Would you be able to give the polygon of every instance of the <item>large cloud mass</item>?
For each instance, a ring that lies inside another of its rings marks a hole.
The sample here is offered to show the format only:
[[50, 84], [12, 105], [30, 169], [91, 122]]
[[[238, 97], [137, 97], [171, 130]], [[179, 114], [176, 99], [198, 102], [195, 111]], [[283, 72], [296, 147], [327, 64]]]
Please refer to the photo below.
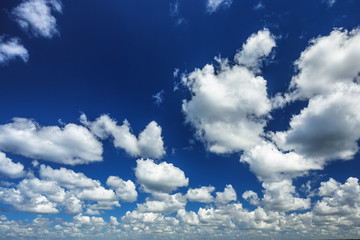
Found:
[[239, 151], [250, 148], [260, 142], [268, 114], [271, 109], [271, 105], [267, 96], [266, 81], [263, 77], [257, 75], [262, 59], [267, 56], [275, 45], [273, 38], [266, 28], [251, 36], [241, 51], [236, 54], [235, 61], [238, 63], [233, 66], [229, 65], [228, 60], [220, 60], [220, 65], [217, 71], [213, 65], [208, 64], [202, 69], [196, 69], [182, 79], [183, 83], [188, 87], [192, 94], [191, 100], [184, 100], [182, 106], [183, 110], [186, 115], [186, 121], [190, 123], [196, 130], [196, 136], [205, 143], [210, 151], [217, 153], [227, 153]]

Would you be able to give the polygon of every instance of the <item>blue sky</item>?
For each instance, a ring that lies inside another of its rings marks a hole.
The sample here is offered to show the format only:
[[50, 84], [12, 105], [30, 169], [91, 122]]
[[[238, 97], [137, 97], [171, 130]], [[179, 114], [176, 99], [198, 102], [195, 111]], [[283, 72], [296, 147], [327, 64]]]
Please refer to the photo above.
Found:
[[360, 79], [360, 31], [359, 2], [352, 0], [261, 1], [211, 0], [191, 1], [187, 0], [167, 1], [12, 0], [0, 2], [0, 233], [6, 239], [307, 239], [354, 238], [360, 235], [360, 198], [358, 141], [360, 137]]

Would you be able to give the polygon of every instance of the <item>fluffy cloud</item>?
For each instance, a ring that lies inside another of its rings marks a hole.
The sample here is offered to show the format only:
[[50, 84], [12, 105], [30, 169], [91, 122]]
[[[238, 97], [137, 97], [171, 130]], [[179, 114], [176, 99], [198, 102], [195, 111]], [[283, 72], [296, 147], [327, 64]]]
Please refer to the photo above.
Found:
[[191, 189], [191, 187], [187, 192], [186, 196], [189, 201], [209, 203], [214, 201], [214, 197], [210, 194], [216, 189], [212, 186], [206, 187], [203, 186], [203, 187], [195, 189]]
[[160, 192], [169, 193], [175, 190], [179, 187], [188, 186], [189, 179], [185, 177], [185, 175], [183, 171], [171, 164], [164, 162], [157, 164], [151, 159], [144, 160], [140, 158], [137, 162], [137, 166], [135, 169], [135, 173], [138, 183], [140, 183], [146, 192]]
[[226, 185], [226, 186], [223, 192], [218, 192], [216, 193], [216, 197], [215, 202], [219, 204], [226, 204], [232, 201], [236, 201], [237, 199], [237, 195], [235, 191], [232, 186], [233, 185]]
[[182, 193], [178, 193], [173, 195], [165, 194], [158, 194], [152, 199], [147, 199], [145, 203], [137, 205], [137, 211], [140, 212], [151, 212], [169, 214], [177, 211], [184, 208], [187, 202], [186, 197], [181, 194]]
[[207, 0], [207, 10], [210, 14], [215, 12], [221, 7], [225, 7], [225, 8], [229, 7], [232, 3], [232, 0]]
[[282, 179], [284, 177], [290, 177], [290, 178], [304, 175], [308, 170], [321, 169], [321, 165], [318, 164], [311, 160], [307, 159], [300, 155], [294, 152], [290, 152], [284, 153], [278, 149], [275, 145], [269, 142], [264, 141], [260, 144], [254, 147], [249, 150], [244, 152], [240, 159], [241, 162], [245, 162], [249, 164], [251, 171], [255, 173], [258, 178], [263, 181], [270, 181]]
[[290, 88], [291, 92], [289, 96], [290, 100], [303, 99], [308, 99], [318, 95], [323, 95], [331, 93], [337, 90], [337, 83], [341, 82], [347, 84], [359, 81], [360, 66], [356, 63], [360, 61], [360, 46], [357, 44], [360, 40], [360, 29], [355, 29], [351, 31], [336, 29], [327, 36], [324, 36], [313, 39], [310, 44], [301, 54], [300, 58], [295, 61], [295, 65], [299, 73], [293, 77], [291, 81]]
[[29, 32], [36, 37], [40, 37], [51, 38], [58, 33], [58, 31], [55, 17], [52, 15], [52, 11], [55, 12], [61, 13], [62, 9], [61, 0], [25, 0], [19, 5], [13, 9], [12, 13], [14, 16], [16, 21], [22, 29]]
[[8, 40], [4, 40], [4, 36], [0, 36], [0, 64], [3, 63], [7, 63], [11, 60], [15, 59], [17, 57], [21, 58], [24, 62], [28, 62], [29, 55], [27, 50], [24, 46], [20, 44], [20, 42], [18, 38], [12, 38]]
[[92, 133], [99, 137], [101, 139], [106, 139], [113, 136], [113, 142], [115, 147], [124, 149], [129, 155], [134, 156], [146, 157], [155, 158], [161, 158], [165, 153], [164, 147], [164, 143], [161, 134], [162, 130], [160, 126], [154, 121], [150, 122], [142, 132], [140, 133], [138, 138], [132, 134], [130, 128], [130, 124], [125, 120], [122, 125], [117, 125], [117, 122], [109, 117], [108, 115], [103, 115], [98, 118], [93, 122], [89, 122], [85, 114], [82, 114], [80, 118], [81, 122], [85, 125], [88, 126]]
[[4, 203], [12, 205], [16, 210], [35, 213], [42, 213], [49, 214], [58, 213], [57, 204], [64, 201], [66, 195], [64, 189], [60, 188], [55, 182], [43, 181], [36, 178], [30, 179], [24, 179], [17, 185], [17, 189], [13, 188], [8, 189], [1, 187], [0, 190], [0, 201]]
[[1, 152], [0, 153], [0, 174], [4, 175], [11, 178], [17, 178], [21, 177], [25, 175], [24, 166], [20, 163], [15, 163], [9, 158], [7, 158], [5, 154]]
[[120, 200], [127, 202], [132, 202], [136, 201], [138, 194], [135, 185], [131, 180], [125, 181], [118, 177], [114, 176], [110, 176], [107, 180], [106, 183], [108, 186], [116, 191], [116, 195], [120, 198]]
[[285, 211], [283, 212], [298, 210], [309, 209], [311, 205], [311, 201], [310, 198], [303, 199], [296, 196], [295, 186], [292, 185], [292, 181], [288, 179], [283, 180], [274, 182], [265, 182], [262, 184], [264, 189], [264, 196], [260, 203], [267, 209], [270, 210], [281, 211]]
[[84, 188], [94, 188], [100, 186], [100, 182], [89, 178], [82, 173], [77, 173], [72, 170], [64, 168], [56, 169], [54, 169], [49, 166], [41, 165], [40, 168], [39, 173], [41, 178], [46, 180], [55, 181], [60, 185], [65, 187], [69, 189]]
[[340, 83], [332, 85], [337, 87], [336, 91], [332, 93], [311, 98], [307, 107], [302, 110], [298, 115], [293, 116], [290, 122], [290, 129], [283, 132], [278, 132], [274, 135], [274, 139], [279, 146], [285, 150], [295, 150], [296, 153], [308, 158], [316, 158], [320, 162], [337, 159], [351, 159], [358, 150], [357, 140], [360, 138], [360, 110], [358, 102], [360, 101], [360, 86], [356, 84], [348, 84]]
[[[271, 108], [270, 102], [267, 96], [266, 85], [266, 81], [261, 76], [257, 76], [254, 70], [249, 69], [246, 65], [254, 67], [259, 64], [261, 60], [272, 46], [269, 42], [274, 42], [272, 37], [266, 29], [250, 37], [247, 43], [243, 45], [243, 50], [239, 52], [236, 56], [241, 65], [236, 64], [233, 66], [229, 65], [228, 60], [220, 60], [220, 65], [217, 71], [213, 65], [209, 64], [202, 69], [197, 69], [183, 78], [183, 84], [188, 87], [192, 94], [191, 100], [184, 100], [182, 105], [183, 111], [186, 115], [186, 121], [196, 128], [196, 136], [207, 145], [208, 149], [212, 152], [219, 153], [227, 153], [239, 151], [250, 148], [260, 142], [264, 127]], [[248, 55], [253, 57], [248, 63], [241, 59]]]
[[102, 144], [84, 127], [73, 124], [67, 124], [62, 128], [55, 126], [51, 126], [43, 127], [32, 120], [24, 118], [14, 118], [11, 123], [0, 125], [0, 150], [7, 152], [10, 152], [31, 158], [40, 159], [53, 162], [72, 165], [94, 162], [102, 160]]
[[268, 29], [265, 29], [255, 34], [252, 34], [243, 45], [242, 50], [235, 55], [234, 59], [237, 64], [242, 65], [248, 68], [252, 69], [257, 72], [260, 71], [264, 58], [268, 56], [276, 45], [275, 40]]

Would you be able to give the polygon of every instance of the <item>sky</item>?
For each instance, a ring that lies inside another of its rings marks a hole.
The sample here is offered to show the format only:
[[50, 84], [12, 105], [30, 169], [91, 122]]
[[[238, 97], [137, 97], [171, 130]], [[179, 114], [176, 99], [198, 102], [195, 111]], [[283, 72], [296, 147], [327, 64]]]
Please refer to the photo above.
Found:
[[353, 0], [312, 0], [296, 1], [274, 0], [180, 0], [160, 1], [138, 0], [129, 1], [59, 0], [2, 0], [0, 7], [0, 238], [5, 239], [326, 239], [355, 238], [360, 235], [359, 141], [360, 137], [360, 2]]

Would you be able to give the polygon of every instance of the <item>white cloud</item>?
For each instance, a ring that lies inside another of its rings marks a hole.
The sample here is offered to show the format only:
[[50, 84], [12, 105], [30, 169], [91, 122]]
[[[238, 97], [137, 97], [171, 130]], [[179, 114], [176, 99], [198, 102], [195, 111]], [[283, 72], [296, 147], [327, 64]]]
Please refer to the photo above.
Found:
[[125, 120], [122, 125], [117, 125], [117, 122], [109, 117], [108, 115], [103, 115], [98, 118], [93, 122], [88, 121], [85, 114], [81, 114], [80, 120], [83, 124], [90, 128], [91, 132], [101, 139], [106, 139], [113, 136], [113, 142], [115, 147], [124, 149], [129, 155], [134, 156], [157, 158], [161, 158], [165, 153], [164, 147], [164, 143], [161, 134], [162, 130], [160, 126], [154, 121], [150, 122], [142, 132], [140, 133], [138, 138], [131, 133], [130, 124]]
[[262, 198], [261, 203], [268, 210], [282, 211], [286, 212], [289, 211], [309, 209], [311, 207], [311, 203], [310, 198], [303, 199], [296, 196], [295, 186], [292, 185], [292, 181], [288, 179], [283, 180], [274, 182], [265, 182], [262, 184], [265, 190], [263, 200]]
[[19, 178], [24, 176], [25, 175], [24, 166], [20, 163], [14, 163], [11, 159], [6, 157], [5, 153], [1, 152], [0, 153], [0, 174], [4, 175], [11, 178]]
[[82, 173], [77, 173], [72, 170], [64, 168], [56, 169], [54, 169], [49, 166], [41, 165], [40, 168], [39, 173], [41, 178], [44, 179], [52, 181], [56, 181], [59, 185], [63, 186], [69, 189], [88, 188], [95, 188], [99, 186], [100, 186], [100, 182], [89, 178]]
[[360, 109], [359, 105], [360, 97], [360, 86], [352, 83], [350, 84], [339, 83], [332, 86], [336, 86], [336, 91], [330, 94], [317, 96], [310, 99], [308, 106], [302, 110], [299, 114], [292, 117], [289, 130], [281, 132], [276, 132], [273, 138], [280, 147], [285, 150], [295, 150], [296, 154], [300, 154], [306, 158], [313, 158], [322, 163], [329, 160], [342, 159], [351, 159], [358, 150], [357, 140], [360, 138]]
[[314, 217], [318, 224], [327, 224], [331, 225], [338, 224], [343, 224], [351, 226], [354, 224], [354, 221], [360, 221], [360, 186], [357, 178], [350, 177], [344, 184], [340, 184], [333, 179], [331, 179], [327, 182], [321, 183], [319, 194], [320, 196], [324, 196], [321, 200], [317, 201], [313, 209]]
[[188, 186], [189, 179], [185, 177], [185, 175], [183, 171], [171, 164], [164, 162], [157, 164], [151, 159], [144, 160], [140, 158], [137, 162], [137, 166], [135, 169], [135, 173], [137, 180], [141, 185], [146, 192], [160, 192], [169, 193], [175, 190], [179, 187]]
[[256, 34], [252, 34], [243, 45], [241, 51], [237, 52], [234, 58], [237, 64], [242, 65], [250, 69], [252, 69], [256, 72], [259, 72], [265, 57], [266, 57], [270, 54], [272, 50], [276, 45], [275, 40], [268, 29], [264, 29], [260, 31], [259, 30]]
[[211, 186], [207, 187], [204, 186], [200, 188], [192, 189], [190, 188], [187, 192], [186, 196], [189, 201], [209, 203], [214, 201], [214, 197], [210, 194], [215, 190], [215, 188]]
[[140, 212], [151, 212], [169, 214], [177, 211], [184, 208], [187, 202], [186, 197], [181, 194], [182, 193], [178, 193], [173, 195], [165, 194], [158, 195], [154, 198], [152, 199], [147, 199], [145, 203], [141, 204], [137, 204], [137, 211]]
[[116, 200], [117, 199], [115, 194], [113, 190], [107, 189], [101, 186], [97, 186], [99, 187], [87, 189], [83, 189], [76, 193], [77, 198], [78, 198], [81, 200], [86, 200], [97, 201], [102, 202], [100, 201], [107, 202], [112, 202]]
[[270, 181], [282, 179], [284, 176], [292, 178], [297, 176], [301, 176], [305, 174], [309, 170], [321, 169], [322, 166], [311, 160], [307, 159], [300, 155], [294, 152], [290, 152], [284, 153], [279, 150], [275, 145], [269, 142], [265, 142], [254, 147], [249, 150], [244, 152], [239, 161], [249, 163], [251, 171], [255, 173], [258, 178], [263, 181]]
[[300, 58], [295, 61], [295, 65], [299, 73], [291, 79], [289, 100], [304, 99], [308, 99], [318, 95], [322, 95], [329, 94], [337, 90], [337, 83], [341, 83], [350, 84], [354, 82], [359, 82], [360, 66], [356, 63], [360, 61], [360, 47], [358, 43], [360, 40], [360, 29], [355, 29], [349, 32], [348, 30], [337, 29], [332, 31], [329, 35], [316, 38], [311, 40], [310, 44], [301, 54]]
[[185, 209], [181, 209], [177, 211], [177, 218], [181, 220], [183, 222], [189, 225], [195, 225], [196, 227], [200, 223], [198, 215], [194, 212], [193, 211], [187, 212], [186, 213]]
[[219, 204], [226, 204], [232, 201], [236, 201], [237, 199], [237, 195], [235, 191], [232, 186], [232, 185], [229, 184], [228, 186], [227, 184], [223, 192], [216, 192], [216, 197], [215, 202]]
[[20, 40], [17, 38], [12, 38], [6, 41], [5, 41], [3, 36], [0, 36], [0, 64], [3, 63], [7, 63], [11, 60], [15, 59], [17, 57], [21, 58], [24, 62], [28, 62], [29, 55], [27, 50], [24, 46], [20, 44]]
[[13, 9], [12, 13], [20, 27], [26, 31], [31, 32], [33, 36], [40, 37], [51, 38], [58, 33], [56, 18], [52, 14], [52, 12], [56, 12], [61, 13], [62, 9], [61, 0], [25, 0], [19, 5]]
[[24, 118], [14, 118], [12, 123], [0, 125], [0, 150], [17, 154], [31, 158], [40, 159], [53, 162], [72, 165], [101, 161], [102, 159], [102, 144], [84, 127], [73, 124], [68, 124], [61, 128], [54, 126], [41, 126], [32, 120]]
[[58, 204], [65, 200], [65, 193], [64, 189], [60, 188], [55, 182], [43, 181], [36, 178], [30, 179], [24, 179], [17, 185], [17, 189], [11, 187], [10, 189], [1, 187], [0, 190], [0, 201], [4, 203], [12, 205], [16, 210], [35, 213], [39, 213], [52, 214], [60, 212], [57, 208]]
[[259, 205], [260, 200], [258, 196], [254, 191], [248, 190], [243, 193], [242, 197], [246, 200], [251, 204], [256, 206]]
[[[251, 70], [243, 65], [238, 65], [230, 66], [227, 59], [219, 60], [220, 67], [216, 71], [214, 65], [208, 64], [202, 69], [197, 69], [182, 78], [183, 84], [188, 87], [192, 94], [191, 100], [184, 100], [182, 107], [186, 117], [186, 121], [192, 124], [196, 131], [196, 136], [207, 145], [209, 151], [217, 153], [225, 153], [236, 152], [247, 149], [261, 142], [263, 132], [271, 107], [270, 101], [267, 96], [266, 81], [260, 76], [256, 76], [255, 69]], [[266, 29], [265, 29], [251, 36], [248, 41], [249, 45], [245, 44], [242, 51], [237, 54], [237, 58], [247, 55], [252, 56], [252, 60], [245, 65], [255, 67], [272, 47], [273, 39]], [[263, 39], [263, 47], [258, 39]], [[246, 64], [243, 60], [239, 60], [242, 64]]]
[[125, 181], [120, 178], [116, 176], [109, 176], [106, 182], [107, 185], [111, 188], [115, 190], [116, 194], [120, 199], [121, 200], [125, 202], [132, 202], [136, 201], [138, 194], [135, 185], [131, 180]]
[[207, 0], [207, 10], [210, 14], [215, 12], [221, 7], [227, 8], [228, 6], [229, 8], [232, 3], [232, 0]]

